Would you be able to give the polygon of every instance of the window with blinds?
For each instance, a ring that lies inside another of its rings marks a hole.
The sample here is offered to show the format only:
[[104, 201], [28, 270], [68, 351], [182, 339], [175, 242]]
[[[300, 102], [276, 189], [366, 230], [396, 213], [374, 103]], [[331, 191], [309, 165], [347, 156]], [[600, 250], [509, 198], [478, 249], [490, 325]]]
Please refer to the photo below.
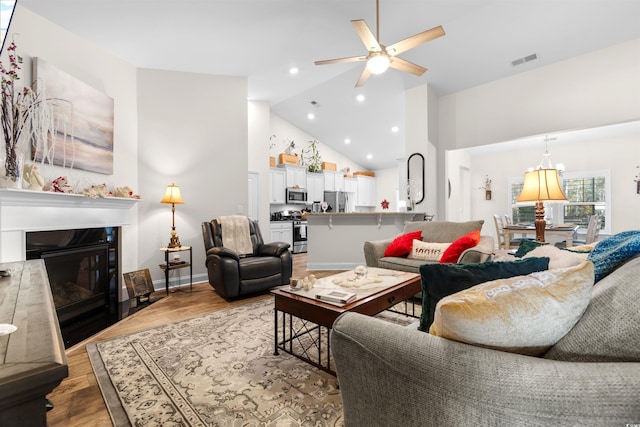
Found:
[[[557, 224], [564, 223], [571, 223], [578, 224], [581, 228], [586, 229], [591, 215], [598, 214], [602, 216], [602, 230], [608, 233], [610, 229], [610, 223], [608, 215], [611, 209], [609, 200], [610, 188], [610, 173], [607, 169], [602, 171], [572, 172], [565, 172], [561, 178], [563, 190], [569, 201], [558, 204], [545, 204], [545, 211], [548, 217], [553, 218], [552, 222]], [[523, 185], [522, 178], [514, 178], [509, 180], [511, 210], [513, 222], [529, 223], [535, 220], [535, 205], [516, 204], [516, 200], [520, 193]]]
[[598, 214], [602, 216], [602, 227], [604, 228], [607, 219], [606, 212], [606, 178], [603, 176], [592, 176], [590, 177], [569, 178], [563, 179], [563, 190], [568, 200], [568, 203], [563, 204], [563, 212], [564, 222], [578, 224], [582, 227], [587, 228], [590, 215]]

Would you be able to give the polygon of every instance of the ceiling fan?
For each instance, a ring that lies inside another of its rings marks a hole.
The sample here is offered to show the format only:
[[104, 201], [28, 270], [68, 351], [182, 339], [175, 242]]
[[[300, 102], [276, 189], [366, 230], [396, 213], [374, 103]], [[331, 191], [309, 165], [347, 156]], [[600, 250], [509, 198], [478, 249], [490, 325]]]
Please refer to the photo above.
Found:
[[417, 76], [421, 76], [428, 69], [398, 57], [397, 55], [446, 34], [441, 25], [402, 40], [387, 47], [379, 42], [379, 0], [376, 0], [376, 35], [375, 37], [366, 23], [363, 19], [355, 20], [351, 20], [352, 24], [368, 51], [367, 56], [358, 56], [327, 60], [315, 61], [315, 65], [319, 65], [363, 61], [367, 61], [367, 64], [356, 83], [355, 87], [359, 87], [363, 86], [372, 74], [381, 74], [389, 67], [402, 71], [408, 72]]

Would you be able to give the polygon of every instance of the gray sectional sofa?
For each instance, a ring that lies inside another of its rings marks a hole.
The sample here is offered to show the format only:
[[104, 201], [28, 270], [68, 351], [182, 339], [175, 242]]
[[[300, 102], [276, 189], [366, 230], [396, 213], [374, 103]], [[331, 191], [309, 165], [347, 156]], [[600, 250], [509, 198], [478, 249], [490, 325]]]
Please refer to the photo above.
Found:
[[[402, 234], [422, 229], [423, 240], [436, 243], [450, 243], [470, 232], [482, 229], [484, 219], [464, 222], [434, 221], [406, 222]], [[384, 257], [385, 250], [394, 239], [389, 239], [364, 242], [364, 253], [367, 266], [419, 273], [419, 266], [431, 261], [411, 259], [404, 257]], [[457, 262], [470, 263], [483, 262], [489, 259], [494, 249], [494, 237], [482, 235], [478, 245], [463, 252]]]
[[354, 313], [344, 313], [332, 326], [331, 345], [343, 399], [344, 421], [347, 427], [406, 426], [465, 426], [472, 425], [511, 426], [630, 426], [640, 421], [640, 257], [635, 256], [622, 264], [594, 285], [588, 307], [576, 325], [540, 358], [484, 348], [450, 340], [374, 318]]

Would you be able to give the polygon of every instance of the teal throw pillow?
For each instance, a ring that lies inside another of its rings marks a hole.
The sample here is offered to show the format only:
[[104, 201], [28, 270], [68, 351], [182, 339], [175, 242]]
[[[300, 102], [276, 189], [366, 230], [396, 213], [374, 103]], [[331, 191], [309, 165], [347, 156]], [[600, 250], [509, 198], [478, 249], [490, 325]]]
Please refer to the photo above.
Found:
[[514, 255], [518, 258], [522, 258], [525, 255], [537, 247], [545, 245], [547, 243], [540, 243], [534, 240], [522, 239], [519, 244], [518, 248]]
[[427, 332], [434, 319], [435, 308], [440, 299], [478, 284], [494, 280], [529, 274], [534, 272], [548, 270], [550, 258], [544, 257], [542, 258], [530, 258], [508, 262], [489, 262], [469, 264], [425, 264], [420, 267], [422, 290], [422, 312], [420, 320], [419, 330]]

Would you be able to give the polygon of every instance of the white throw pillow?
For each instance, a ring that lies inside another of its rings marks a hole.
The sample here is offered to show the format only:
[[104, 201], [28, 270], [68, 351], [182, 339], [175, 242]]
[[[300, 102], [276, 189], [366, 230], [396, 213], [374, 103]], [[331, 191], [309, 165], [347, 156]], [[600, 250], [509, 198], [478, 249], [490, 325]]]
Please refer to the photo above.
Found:
[[565, 268], [579, 265], [587, 259], [588, 253], [581, 254], [561, 249], [552, 245], [543, 245], [537, 247], [526, 254], [522, 258], [539, 257], [546, 257], [550, 258], [549, 266], [549, 270], [559, 268]]
[[412, 249], [407, 258], [414, 259], [431, 261], [435, 261], [439, 262], [446, 249], [452, 244], [450, 243], [443, 243], [423, 242], [423, 241], [414, 239], [412, 245]]
[[533, 356], [541, 356], [573, 327], [581, 317], [588, 306], [594, 281], [594, 265], [586, 260], [578, 266], [567, 268], [537, 272], [532, 274], [487, 282], [472, 287], [441, 299], [436, 307], [434, 321], [429, 332], [434, 335], [474, 345]]

